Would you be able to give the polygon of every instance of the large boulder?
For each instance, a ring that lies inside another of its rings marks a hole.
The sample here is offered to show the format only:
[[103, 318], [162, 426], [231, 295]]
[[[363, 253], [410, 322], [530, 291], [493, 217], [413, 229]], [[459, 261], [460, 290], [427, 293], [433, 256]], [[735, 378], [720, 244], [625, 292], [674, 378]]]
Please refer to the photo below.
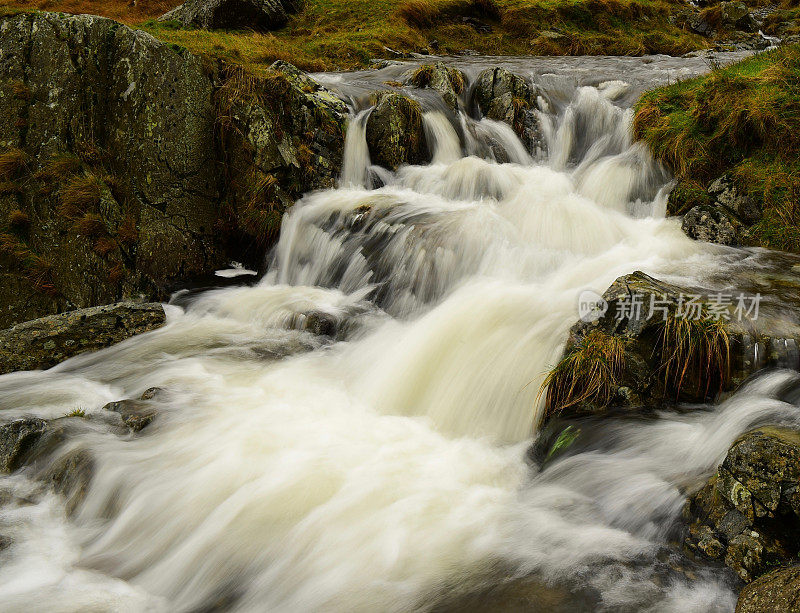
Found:
[[265, 77], [244, 74], [237, 68], [211, 62], [118, 23], [100, 17], [39, 13], [0, 18], [0, 328], [61, 311], [130, 299], [165, 300], [181, 283], [208, 275], [232, 259], [258, 266], [268, 245], [253, 222], [268, 219], [274, 238], [283, 210], [306, 190], [332, 186], [341, 164], [346, 110], [341, 102], [286, 62], [277, 64]]
[[466, 80], [464, 74], [460, 70], [445, 66], [441, 61], [434, 64], [425, 64], [410, 72], [404, 79], [405, 84], [420, 88], [427, 88], [438, 92], [447, 106], [453, 110], [457, 110], [459, 106], [459, 97], [464, 91]]
[[800, 564], [776, 570], [764, 575], [743, 588], [739, 596], [735, 613], [795, 613], [800, 610]]
[[45, 369], [80, 353], [97, 350], [122, 341], [132, 336], [156, 329], [165, 323], [165, 313], [161, 304], [118, 303], [109, 305], [87, 308], [46, 317], [16, 325], [0, 332], [0, 374], [21, 370]]
[[188, 0], [187, 2], [163, 15], [160, 20], [173, 20], [181, 22], [185, 26], [210, 29], [251, 29], [259, 31], [269, 31], [278, 29], [286, 24], [290, 16], [299, 10], [303, 4], [300, 0]]
[[366, 137], [372, 162], [393, 170], [404, 164], [419, 164], [430, 160], [423, 126], [422, 109], [418, 102], [397, 93], [387, 93], [381, 95], [375, 107], [368, 118], [366, 128]]
[[5, 188], [0, 199], [0, 262], [3, 271], [0, 286], [0, 326], [71, 308], [111, 302], [125, 296], [144, 294], [164, 299], [176, 280], [203, 273], [225, 261], [213, 229], [219, 214], [219, 172], [215, 154], [213, 80], [201, 59], [108, 19], [83, 15], [78, 16], [38, 13], [0, 19], [0, 141], [0, 172]]
[[683, 513], [689, 529], [684, 542], [688, 550], [703, 557], [724, 562], [745, 582], [749, 582], [778, 565], [796, 561], [800, 542], [800, 433], [790, 429], [765, 427], [747, 433], [734, 442], [718, 471], [699, 492], [687, 502]]
[[504, 122], [511, 126], [529, 150], [541, 149], [544, 145], [538, 119], [535, 113], [538, 107], [539, 90], [521, 77], [501, 68], [490, 68], [481, 72], [476, 80], [473, 91], [473, 101], [478, 111], [487, 118]]

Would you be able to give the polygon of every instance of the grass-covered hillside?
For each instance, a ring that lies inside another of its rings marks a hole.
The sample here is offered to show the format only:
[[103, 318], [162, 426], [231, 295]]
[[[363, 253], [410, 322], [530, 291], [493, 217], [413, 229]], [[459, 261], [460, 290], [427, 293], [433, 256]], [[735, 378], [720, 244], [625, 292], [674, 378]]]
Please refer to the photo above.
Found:
[[138, 0], [135, 4], [126, 0], [0, 0], [0, 6], [6, 12], [24, 9], [100, 14], [143, 28], [161, 39], [186, 47], [193, 51], [207, 53], [255, 68], [281, 58], [307, 70], [342, 69], [364, 66], [373, 58], [391, 57], [384, 47], [403, 52], [454, 53], [469, 49], [488, 54], [635, 54], [657, 53], [680, 54], [710, 45], [709, 40], [692, 32], [686, 24], [687, 4], [678, 0], [306, 0], [304, 7], [282, 30], [266, 34], [250, 32], [212, 32], [182, 29], [173, 23], [156, 23], [154, 19], [178, 4], [180, 0]]
[[766, 52], [727, 67], [717, 67], [706, 76], [674, 84], [645, 94], [639, 103], [635, 123], [636, 136], [648, 143], [654, 153], [676, 173], [679, 183], [671, 200], [672, 212], [681, 215], [693, 206], [705, 204], [708, 197], [705, 190], [712, 181], [724, 173], [732, 175], [737, 187], [759, 203], [764, 217], [746, 231], [748, 242], [771, 248], [800, 252], [800, 46], [792, 45]]

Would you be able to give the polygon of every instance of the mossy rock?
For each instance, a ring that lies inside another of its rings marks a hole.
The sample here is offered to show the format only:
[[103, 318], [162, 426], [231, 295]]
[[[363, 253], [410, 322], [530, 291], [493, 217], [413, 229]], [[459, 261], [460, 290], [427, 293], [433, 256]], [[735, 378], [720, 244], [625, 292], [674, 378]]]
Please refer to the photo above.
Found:
[[372, 162], [393, 170], [404, 164], [419, 164], [429, 161], [429, 154], [423, 124], [422, 109], [419, 102], [397, 93], [387, 93], [381, 95], [367, 122], [366, 129], [366, 137]]

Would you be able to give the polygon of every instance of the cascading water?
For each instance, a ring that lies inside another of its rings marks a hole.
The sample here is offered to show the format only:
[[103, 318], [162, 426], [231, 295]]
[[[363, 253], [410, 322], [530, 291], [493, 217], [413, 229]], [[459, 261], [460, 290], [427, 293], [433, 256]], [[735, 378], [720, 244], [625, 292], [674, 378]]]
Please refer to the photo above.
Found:
[[[287, 214], [269, 271], [256, 286], [219, 289], [175, 301], [167, 327], [41, 373], [17, 373], [0, 377], [0, 405], [7, 417], [33, 414], [54, 419], [80, 406], [87, 414], [58, 455], [85, 448], [94, 457], [94, 475], [84, 500], [67, 519], [62, 501], [39, 483], [37, 466], [2, 479], [0, 534], [11, 542], [0, 554], [0, 598], [3, 610], [96, 611], [324, 611], [511, 610], [522, 600], [548, 610], [732, 611], [735, 595], [722, 573], [692, 568], [668, 543], [687, 489], [715, 468], [736, 435], [760, 421], [800, 421], [795, 409], [777, 396], [795, 375], [776, 373], [755, 382], [716, 409], [640, 422], [615, 421], [597, 425], [592, 441], [541, 470], [526, 455], [538, 421], [539, 388], [576, 318], [576, 297], [583, 288], [605, 289], [617, 276], [639, 269], [670, 279], [711, 275], [734, 251], [689, 241], [674, 221], [662, 219], [668, 178], [629, 137], [631, 85], [615, 80], [576, 87], [574, 70], [561, 78], [541, 76], [540, 84], [556, 83], [542, 127], [549, 155], [536, 162], [506, 125], [430, 109], [424, 118], [433, 164], [388, 171], [371, 166], [364, 131], [367, 109], [350, 121], [341, 188], [306, 196]], [[159, 418], [140, 436], [121, 436], [108, 428], [104, 403], [162, 387]], [[334, 338], [311, 335], [302, 323], [320, 314], [334, 323]], [[498, 163], [489, 140], [514, 163]], [[657, 73], [659, 61], [640, 69]]]

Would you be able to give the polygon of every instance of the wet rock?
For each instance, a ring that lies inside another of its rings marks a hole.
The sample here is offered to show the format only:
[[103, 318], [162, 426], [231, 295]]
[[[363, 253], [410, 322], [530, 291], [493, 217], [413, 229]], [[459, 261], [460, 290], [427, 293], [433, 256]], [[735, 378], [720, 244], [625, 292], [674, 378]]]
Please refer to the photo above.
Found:
[[422, 65], [404, 79], [405, 84], [421, 88], [427, 88], [437, 91], [450, 109], [458, 110], [458, 96], [463, 93], [466, 81], [464, 74], [458, 69], [447, 67], [441, 61], [434, 64]]
[[43, 478], [51, 484], [54, 490], [66, 499], [66, 510], [68, 515], [72, 515], [77, 508], [84, 500], [94, 474], [94, 460], [89, 450], [78, 448], [68, 452], [58, 459], [47, 470]]
[[24, 462], [27, 455], [42, 436], [47, 428], [47, 422], [37, 418], [24, 418], [0, 426], [0, 469], [4, 472], [12, 472], [20, 467]]
[[800, 540], [800, 432], [782, 428], [760, 428], [744, 435], [735, 441], [717, 472], [702, 489], [687, 502], [683, 514], [689, 528], [684, 543], [690, 552], [723, 562], [745, 582], [750, 582], [775, 566], [796, 560]]
[[139, 399], [124, 399], [106, 404], [103, 408], [105, 410], [118, 413], [121, 417], [123, 423], [133, 432], [139, 432], [153, 422], [157, 415], [157, 411], [154, 405], [151, 401], [163, 395], [163, 390], [154, 387], [145, 391]]
[[334, 315], [320, 311], [313, 311], [305, 314], [302, 328], [314, 334], [320, 336], [326, 336], [333, 337], [336, 335], [338, 322]]
[[31, 254], [21, 259], [6, 251], [0, 254], [0, 327], [55, 312], [106, 303], [142, 294], [165, 299], [176, 279], [214, 269], [224, 261], [213, 225], [219, 216], [219, 173], [215, 158], [213, 79], [206, 64], [198, 57], [108, 19], [86, 15], [71, 16], [51, 13], [28, 13], [0, 19], [0, 151], [22, 151], [28, 162], [18, 179], [20, 190], [16, 197], [0, 197], [0, 224], [4, 223], [11, 208], [19, 208], [31, 220], [24, 236], [17, 236]]
[[722, 175], [711, 184], [707, 190], [715, 206], [724, 208], [729, 212], [734, 215], [743, 223], [749, 225], [756, 223], [761, 219], [762, 213], [761, 208], [755, 200], [744, 193], [736, 186], [732, 178], [728, 175]]
[[416, 101], [396, 93], [383, 94], [367, 120], [366, 137], [371, 158], [374, 163], [393, 170], [404, 164], [420, 164], [428, 161], [428, 150], [423, 126], [422, 109]]
[[537, 100], [540, 92], [521, 77], [501, 68], [484, 69], [479, 75], [474, 86], [473, 97], [474, 103], [482, 115], [490, 119], [507, 123], [519, 136], [530, 152], [543, 146], [543, 140], [538, 119], [534, 111], [538, 108]]
[[210, 29], [251, 29], [259, 31], [269, 31], [281, 28], [286, 24], [290, 16], [299, 10], [303, 4], [300, 0], [188, 0], [184, 4], [163, 15], [159, 20], [177, 20], [185, 26]]
[[[230, 117], [230, 126], [224, 131], [225, 149], [228, 153], [231, 203], [237, 214], [239, 228], [262, 246], [269, 237], [264, 233], [277, 231], [283, 212], [304, 193], [312, 190], [334, 188], [341, 168], [348, 111], [345, 104], [333, 94], [292, 65], [279, 60], [272, 65], [270, 76], [251, 83], [252, 91], [247, 97], [234, 94], [225, 102], [231, 106], [225, 114]], [[263, 252], [254, 255], [260, 260]], [[236, 90], [235, 80], [231, 87]]]
[[118, 303], [73, 311], [22, 323], [0, 332], [0, 374], [21, 370], [45, 369], [83, 352], [98, 350], [139, 334], [156, 329], [165, 323], [165, 314], [161, 303]]
[[800, 611], [800, 564], [788, 568], [778, 569], [764, 575], [743, 588], [739, 596], [735, 613], [792, 613]]
[[684, 216], [682, 222], [682, 229], [687, 236], [696, 240], [732, 246], [739, 244], [739, 238], [734, 223], [726, 213], [718, 207], [702, 205], [691, 208]]

